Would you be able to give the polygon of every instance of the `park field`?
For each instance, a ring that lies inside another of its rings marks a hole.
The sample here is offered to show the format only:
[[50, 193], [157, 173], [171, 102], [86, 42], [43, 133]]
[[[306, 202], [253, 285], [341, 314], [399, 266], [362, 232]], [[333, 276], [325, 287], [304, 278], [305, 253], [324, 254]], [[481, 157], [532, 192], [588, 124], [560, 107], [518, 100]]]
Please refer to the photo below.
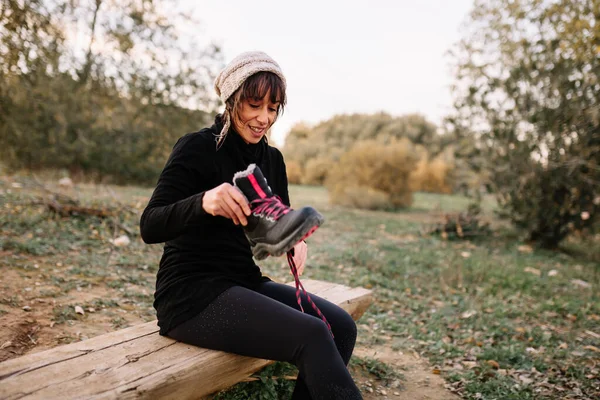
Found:
[[[324, 214], [327, 222], [308, 240], [309, 256], [304, 277], [373, 289], [375, 301], [358, 323], [359, 335], [351, 370], [366, 398], [420, 398], [409, 393], [427, 393], [429, 399], [600, 399], [600, 242], [597, 238], [568, 240], [561, 251], [539, 250], [529, 245], [506, 223], [495, 218], [493, 200], [485, 199], [481, 219], [491, 225], [491, 232], [484, 231], [471, 240], [449, 240], [429, 232], [447, 216], [466, 210], [470, 200], [462, 196], [416, 193], [412, 208], [393, 212], [354, 210], [330, 205], [325, 188], [292, 185], [289, 192], [294, 206], [312, 205]], [[0, 176], [0, 361], [108, 332], [156, 318], [152, 306], [154, 281], [162, 245], [144, 245], [138, 233], [138, 219], [153, 189], [148, 188], [85, 184], [61, 190], [53, 179], [44, 181], [25, 176]], [[274, 364], [255, 378], [217, 396], [222, 399], [283, 398], [289, 392], [294, 371], [284, 365]], [[278, 281], [291, 281], [284, 257], [260, 263], [263, 273]], [[113, 240], [124, 234], [131, 241], [125, 245]]]

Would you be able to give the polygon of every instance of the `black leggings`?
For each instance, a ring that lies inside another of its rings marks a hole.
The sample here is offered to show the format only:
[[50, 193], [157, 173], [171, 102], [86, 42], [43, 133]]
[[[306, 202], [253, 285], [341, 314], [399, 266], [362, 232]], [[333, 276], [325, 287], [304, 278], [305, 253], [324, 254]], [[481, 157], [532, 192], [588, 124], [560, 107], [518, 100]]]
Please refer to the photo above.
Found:
[[232, 287], [224, 292], [199, 314], [171, 330], [167, 335], [178, 341], [197, 346], [252, 357], [292, 363], [298, 367], [299, 373], [292, 399], [324, 399], [328, 400], [339, 399], [363, 399], [346, 367], [350, 359], [356, 340], [356, 326], [350, 315], [336, 305], [316, 296], [310, 296], [330, 323], [335, 340], [331, 336], [327, 327], [302, 295], [304, 314], [299, 310], [293, 287], [273, 282], [262, 283], [256, 292], [239, 286]]

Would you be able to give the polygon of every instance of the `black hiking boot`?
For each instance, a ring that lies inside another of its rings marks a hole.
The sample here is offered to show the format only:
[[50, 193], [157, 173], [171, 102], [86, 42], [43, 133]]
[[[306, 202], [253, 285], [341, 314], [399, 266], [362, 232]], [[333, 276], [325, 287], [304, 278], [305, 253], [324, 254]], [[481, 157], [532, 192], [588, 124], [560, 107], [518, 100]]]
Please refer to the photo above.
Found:
[[246, 170], [238, 172], [234, 175], [233, 183], [248, 199], [252, 213], [248, 218], [248, 223], [244, 228], [245, 234], [251, 246], [253, 255], [258, 260], [266, 259], [269, 255], [279, 256], [289, 251], [300, 241], [310, 236], [324, 220], [323, 216], [311, 207], [304, 207], [298, 210], [294, 210], [282, 203], [280, 198], [273, 194], [259, 167], [251, 163]]

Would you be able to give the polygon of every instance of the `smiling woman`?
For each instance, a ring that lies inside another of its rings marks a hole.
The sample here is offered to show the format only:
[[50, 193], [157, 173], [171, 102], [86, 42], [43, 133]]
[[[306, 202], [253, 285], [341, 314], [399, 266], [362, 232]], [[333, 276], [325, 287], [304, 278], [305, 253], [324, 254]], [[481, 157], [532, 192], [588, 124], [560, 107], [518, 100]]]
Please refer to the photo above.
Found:
[[227, 107], [233, 110], [233, 123], [236, 130], [245, 142], [255, 144], [259, 142], [276, 120], [278, 115], [282, 113], [285, 103], [285, 89], [283, 82], [277, 75], [267, 72], [260, 72], [246, 79], [240, 90], [227, 101]]
[[[267, 143], [266, 133], [282, 112], [286, 102], [286, 81], [278, 64], [263, 52], [248, 52], [235, 57], [216, 78], [215, 90], [225, 105], [224, 113], [217, 116], [213, 126], [183, 136], [175, 145], [140, 221], [141, 237], [147, 243], [166, 242], [157, 277], [154, 307], [156, 308], [161, 334], [191, 345], [253, 357], [294, 363], [300, 370], [292, 399], [361, 399], [360, 393], [347, 369], [356, 341], [357, 329], [352, 317], [340, 307], [326, 300], [275, 282], [264, 276], [252, 258], [263, 259], [258, 243], [251, 246], [243, 228], [263, 213], [278, 225], [272, 230], [281, 237], [289, 226], [293, 228], [285, 242], [294, 247], [285, 251], [298, 288], [302, 286], [298, 277], [306, 261], [307, 245], [301, 240], [313, 232], [323, 219], [307, 206], [298, 212], [291, 210], [285, 164], [281, 152]], [[269, 249], [264, 256], [279, 254]], [[286, 223], [292, 219], [299, 224]]]

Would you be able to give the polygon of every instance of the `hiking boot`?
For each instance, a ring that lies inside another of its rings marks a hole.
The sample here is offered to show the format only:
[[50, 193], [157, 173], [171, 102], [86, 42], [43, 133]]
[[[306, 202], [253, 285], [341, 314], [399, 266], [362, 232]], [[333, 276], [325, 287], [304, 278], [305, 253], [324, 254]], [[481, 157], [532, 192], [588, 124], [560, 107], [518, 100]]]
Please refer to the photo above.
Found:
[[252, 213], [247, 219], [248, 223], [244, 228], [245, 234], [251, 246], [253, 255], [258, 260], [266, 259], [269, 255], [278, 256], [282, 255], [290, 250], [300, 241], [310, 236], [324, 220], [323, 216], [311, 207], [304, 207], [296, 211], [282, 203], [280, 198], [274, 195], [259, 167], [251, 163], [246, 170], [238, 172], [234, 175], [233, 183], [248, 199]]

